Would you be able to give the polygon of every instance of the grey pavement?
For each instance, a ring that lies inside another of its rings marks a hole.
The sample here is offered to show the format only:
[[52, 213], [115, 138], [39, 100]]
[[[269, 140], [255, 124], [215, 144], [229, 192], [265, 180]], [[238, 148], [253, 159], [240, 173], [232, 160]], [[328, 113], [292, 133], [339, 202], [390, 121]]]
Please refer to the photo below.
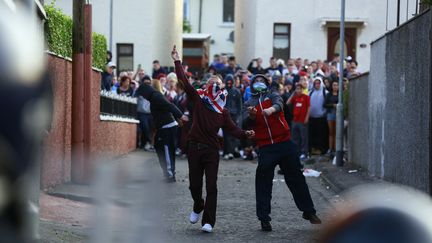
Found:
[[[272, 204], [272, 218], [273, 232], [268, 233], [260, 231], [260, 225], [255, 213], [255, 190], [254, 181], [256, 162], [236, 160], [227, 161], [221, 160], [219, 168], [218, 189], [218, 203], [217, 220], [213, 234], [207, 234], [200, 231], [200, 224], [193, 225], [188, 222], [188, 217], [192, 209], [192, 201], [189, 191], [188, 171], [187, 160], [177, 159], [177, 183], [166, 184], [162, 180], [162, 173], [154, 153], [136, 151], [118, 159], [115, 163], [106, 163], [97, 170], [95, 184], [90, 187], [74, 185], [64, 185], [52, 191], [51, 194], [74, 200], [90, 202], [96, 206], [89, 217], [92, 222], [88, 230], [82, 230], [78, 232], [85, 241], [98, 242], [254, 242], [314, 242], [322, 226], [313, 225], [301, 218], [301, 213], [296, 207], [282, 176], [275, 173]], [[333, 203], [342, 200], [325, 183], [322, 178], [306, 178], [319, 216], [325, 220], [329, 220], [332, 216]], [[44, 222], [41, 227], [53, 228], [48, 223]], [[73, 237], [75, 231], [70, 231]]]
[[332, 164], [326, 156], [312, 156], [311, 161], [310, 167], [318, 171], [322, 172], [320, 177], [325, 185], [329, 187], [333, 191], [338, 194], [342, 194], [346, 191], [361, 185], [370, 184], [390, 184], [390, 183], [369, 175], [367, 171], [355, 164], [350, 162], [346, 163], [341, 167], [338, 167]]
[[88, 230], [82, 227], [56, 222], [51, 221], [41, 220], [39, 226], [40, 230], [40, 234], [42, 238], [40, 241], [42, 243], [49, 243], [70, 242], [79, 243], [86, 242], [86, 239], [88, 239]]

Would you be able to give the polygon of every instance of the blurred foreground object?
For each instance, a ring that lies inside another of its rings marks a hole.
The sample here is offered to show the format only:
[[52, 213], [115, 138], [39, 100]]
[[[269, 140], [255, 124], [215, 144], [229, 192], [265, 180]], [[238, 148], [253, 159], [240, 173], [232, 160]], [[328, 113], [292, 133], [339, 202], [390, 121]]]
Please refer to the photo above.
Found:
[[39, 180], [39, 159], [43, 133], [46, 129], [51, 119], [50, 99], [51, 95], [50, 84], [45, 72], [45, 59], [42, 28], [35, 16], [36, 10], [30, 5], [20, 5], [21, 1], [0, 0], [0, 104], [2, 104], [0, 124], [0, 242], [31, 242], [38, 238], [38, 231], [37, 227], [39, 219], [38, 214]]
[[342, 205], [337, 206], [338, 212], [336, 221], [327, 226], [320, 238], [322, 243], [413, 243], [423, 243], [432, 242], [432, 223], [430, 219], [432, 216], [432, 201], [428, 196], [420, 192], [407, 187], [380, 185], [372, 185], [355, 188], [346, 195], [347, 201]]

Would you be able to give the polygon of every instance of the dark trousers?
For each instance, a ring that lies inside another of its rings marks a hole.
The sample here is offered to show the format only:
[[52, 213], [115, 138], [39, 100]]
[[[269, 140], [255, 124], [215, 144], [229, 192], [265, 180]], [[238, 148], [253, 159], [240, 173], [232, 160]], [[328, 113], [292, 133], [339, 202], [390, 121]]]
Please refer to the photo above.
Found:
[[[229, 153], [234, 154], [235, 150], [235, 149], [239, 144], [239, 140], [226, 132], [224, 128], [223, 131], [224, 147], [223, 149], [224, 155], [229, 154]], [[230, 115], [235, 124], [237, 125], [238, 116], [237, 114], [233, 114], [231, 113]]]
[[171, 178], [175, 176], [175, 152], [176, 144], [177, 126], [173, 126], [175, 127], [158, 129], [155, 136], [155, 144], [154, 146], [159, 159], [159, 162], [165, 177]]
[[292, 125], [291, 131], [292, 137], [292, 141], [298, 146], [296, 147], [300, 150], [298, 152], [302, 154], [308, 154], [309, 150], [308, 133], [308, 125], [303, 123], [293, 122]]
[[258, 166], [256, 172], [256, 179], [255, 183], [256, 193], [256, 203], [258, 219], [262, 221], [270, 221], [272, 190], [275, 167], [278, 163], [284, 175], [285, 182], [292, 194], [297, 207], [300, 211], [316, 214], [307, 184], [301, 170], [301, 166], [297, 150], [297, 146], [292, 141], [288, 141], [270, 145], [264, 146], [259, 149]]
[[310, 141], [309, 147], [311, 148], [315, 148], [321, 150], [324, 154], [328, 149], [328, 126], [326, 117], [318, 118], [312, 118], [312, 116], [309, 120], [309, 143]]
[[[195, 213], [199, 213], [204, 210], [202, 221], [202, 225], [207, 223], [214, 226], [216, 221], [217, 193], [217, 178], [219, 162], [219, 154], [217, 148], [211, 148], [205, 145], [190, 142], [188, 148], [188, 155], [190, 190], [194, 203], [193, 210]], [[205, 202], [202, 197], [203, 179], [204, 174], [206, 181], [206, 197]]]

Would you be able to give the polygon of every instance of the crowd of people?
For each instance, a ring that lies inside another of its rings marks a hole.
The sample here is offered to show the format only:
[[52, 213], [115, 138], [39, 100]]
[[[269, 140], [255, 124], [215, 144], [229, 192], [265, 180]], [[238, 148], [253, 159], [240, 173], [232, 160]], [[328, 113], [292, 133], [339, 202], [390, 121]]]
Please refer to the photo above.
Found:
[[[329, 61], [316, 60], [312, 61], [300, 58], [284, 60], [271, 57], [268, 67], [264, 68], [262, 58], [252, 59], [246, 69], [238, 65], [235, 56], [215, 55], [212, 62], [202, 75], [194, 75], [188, 71], [188, 65], [181, 60], [174, 45], [172, 53], [175, 68], [174, 72], [169, 72], [161, 66], [158, 60], [154, 60], [152, 74], [148, 75], [139, 65], [136, 71], [122, 71], [117, 79], [114, 74], [116, 66], [110, 59], [111, 55], [108, 53], [107, 67], [102, 75], [101, 88], [118, 94], [137, 98], [137, 118], [139, 122], [137, 146], [149, 151], [156, 151], [166, 182], [175, 182], [175, 162], [176, 156], [188, 157], [190, 190], [194, 204], [189, 221], [195, 224], [203, 211], [202, 230], [211, 233], [216, 220], [217, 174], [220, 156], [227, 160], [240, 157], [251, 160], [258, 157], [258, 165], [256, 173], [256, 191], [257, 215], [263, 231], [271, 231], [270, 216], [272, 181], [275, 167], [279, 166], [299, 210], [303, 212], [303, 218], [317, 225], [322, 222], [317, 216], [307, 185], [301, 170], [302, 162], [312, 154], [334, 156], [336, 138], [336, 113], [339, 89], [343, 89], [344, 99], [344, 116], [348, 116], [348, 80], [360, 74], [357, 69], [357, 62], [350, 57], [340, 61], [338, 55]], [[207, 195], [205, 201], [202, 197], [203, 177], [205, 175]], [[339, 87], [339, 75], [343, 75], [343, 87]], [[344, 65], [343, 73], [339, 73], [339, 65]]]
[[[261, 58], [253, 59], [245, 69], [238, 65], [234, 56], [216, 54], [207, 70], [199, 77], [189, 72], [187, 64], [183, 63], [186, 75], [191, 85], [198, 90], [206, 90], [209, 79], [216, 74], [224, 82], [227, 92], [226, 102], [225, 106], [236, 125], [243, 126], [243, 121], [248, 112], [245, 105], [252, 96], [250, 84], [253, 77], [257, 75], [265, 75], [270, 81], [270, 88], [273, 93], [277, 94], [282, 98], [284, 106], [284, 116], [290, 128], [293, 140], [298, 146], [301, 162], [311, 155], [323, 155], [334, 156], [336, 137], [336, 109], [339, 88], [343, 89], [344, 96], [344, 117], [348, 117], [348, 80], [360, 74], [357, 69], [358, 63], [349, 56], [344, 60], [344, 87], [339, 87], [339, 69], [340, 61], [337, 55], [331, 60], [327, 61], [317, 60], [311, 61], [301, 58], [284, 60], [271, 57], [269, 61], [269, 66], [265, 68]], [[102, 89], [122, 95], [137, 97], [138, 101], [137, 110], [137, 118], [140, 122], [139, 126], [137, 146], [149, 151], [154, 150], [154, 139], [155, 129], [151, 114], [149, 101], [141, 96], [137, 95], [136, 91], [141, 84], [148, 84], [161, 93], [171, 103], [190, 119], [181, 126], [176, 133], [175, 152], [177, 156], [186, 157], [187, 137], [190, 130], [193, 113], [192, 108], [182, 84], [178, 82], [178, 78], [175, 72], [169, 72], [161, 66], [158, 60], [154, 60], [152, 74], [147, 74], [139, 65], [136, 71], [122, 71], [117, 78], [114, 73], [115, 65], [110, 59], [109, 52], [107, 68], [102, 75]], [[251, 160], [257, 157], [255, 145], [249, 141], [235, 138], [231, 136], [222, 128], [219, 133], [222, 148], [220, 152], [224, 159], [242, 158]]]

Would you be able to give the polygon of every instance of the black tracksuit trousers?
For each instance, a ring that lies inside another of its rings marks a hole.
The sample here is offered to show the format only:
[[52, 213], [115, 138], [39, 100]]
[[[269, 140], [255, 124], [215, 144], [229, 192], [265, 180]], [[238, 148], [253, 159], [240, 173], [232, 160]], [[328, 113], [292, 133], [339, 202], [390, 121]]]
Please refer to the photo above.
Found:
[[176, 146], [177, 126], [169, 128], [162, 128], [157, 130], [155, 137], [155, 144], [154, 146], [159, 159], [159, 162], [162, 169], [163, 173], [166, 178], [173, 178], [175, 175], [175, 152]]
[[256, 172], [256, 200], [257, 216], [260, 221], [270, 221], [272, 190], [275, 166], [279, 164], [281, 169], [284, 174], [285, 182], [292, 194], [297, 208], [301, 211], [314, 214], [316, 213], [305, 178], [302, 173], [297, 147], [290, 139], [289, 141], [268, 145], [259, 148], [258, 166]]

